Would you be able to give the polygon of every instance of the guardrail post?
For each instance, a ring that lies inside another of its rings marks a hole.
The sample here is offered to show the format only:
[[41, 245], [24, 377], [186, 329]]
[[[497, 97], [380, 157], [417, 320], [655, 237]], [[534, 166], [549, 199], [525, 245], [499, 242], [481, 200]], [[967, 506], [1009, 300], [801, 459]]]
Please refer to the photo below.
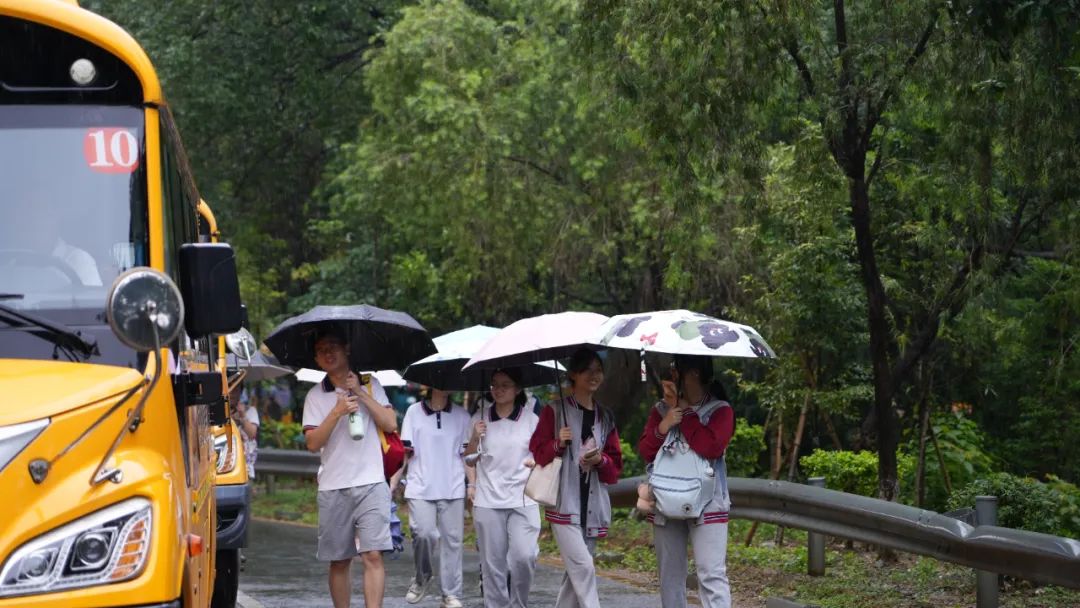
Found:
[[[808, 532], [807, 538], [808, 556], [808, 574], [811, 576], [823, 576], [825, 573], [825, 548], [824, 535], [814, 532]], [[813, 477], [808, 479], [808, 485], [814, 487], [825, 488], [825, 477]]]
[[267, 489], [267, 494], [272, 496], [275, 492], [276, 488], [276, 482], [275, 475], [271, 474], [266, 475]]
[[[998, 573], [976, 570], [977, 594], [976, 608], [998, 608], [999, 602]], [[975, 508], [976, 512], [976, 521], [978, 526], [987, 525], [997, 525], [998, 498], [993, 496], [977, 496]]]

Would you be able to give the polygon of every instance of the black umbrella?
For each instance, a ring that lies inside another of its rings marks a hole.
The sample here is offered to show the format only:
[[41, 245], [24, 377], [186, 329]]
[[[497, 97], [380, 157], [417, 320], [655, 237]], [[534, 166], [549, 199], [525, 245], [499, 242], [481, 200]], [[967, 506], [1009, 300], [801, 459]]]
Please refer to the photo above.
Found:
[[282, 322], [265, 340], [266, 346], [282, 364], [297, 367], [318, 368], [314, 355], [314, 340], [324, 330], [337, 331], [345, 338], [350, 348], [350, 367], [355, 370], [368, 369], [402, 369], [410, 363], [438, 351], [427, 331], [408, 314], [367, 305], [346, 306], [317, 306], [309, 311]]

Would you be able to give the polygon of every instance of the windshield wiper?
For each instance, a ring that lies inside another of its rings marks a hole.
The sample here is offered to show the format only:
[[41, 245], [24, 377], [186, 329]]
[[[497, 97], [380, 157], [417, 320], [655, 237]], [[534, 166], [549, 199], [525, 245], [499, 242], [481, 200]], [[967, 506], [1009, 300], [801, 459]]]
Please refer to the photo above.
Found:
[[24, 311], [0, 304], [0, 319], [16, 327], [32, 327], [43, 331], [34, 331], [35, 335], [39, 335], [51, 341], [58, 347], [70, 351], [76, 351], [82, 354], [85, 360], [100, 353], [96, 341], [86, 339], [79, 333], [63, 325]]
[[20, 299], [24, 298], [24, 294], [8, 293], [0, 293], [0, 300], [16, 299]]

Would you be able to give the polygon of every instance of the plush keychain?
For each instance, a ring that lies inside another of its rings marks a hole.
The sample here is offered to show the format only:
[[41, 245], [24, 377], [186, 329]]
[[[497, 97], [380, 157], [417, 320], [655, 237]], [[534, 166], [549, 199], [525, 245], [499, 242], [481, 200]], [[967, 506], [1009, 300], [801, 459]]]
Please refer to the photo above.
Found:
[[638, 498], [635, 507], [637, 511], [643, 514], [653, 513], [655, 505], [655, 498], [648, 483], [644, 482], [638, 485], [637, 490]]

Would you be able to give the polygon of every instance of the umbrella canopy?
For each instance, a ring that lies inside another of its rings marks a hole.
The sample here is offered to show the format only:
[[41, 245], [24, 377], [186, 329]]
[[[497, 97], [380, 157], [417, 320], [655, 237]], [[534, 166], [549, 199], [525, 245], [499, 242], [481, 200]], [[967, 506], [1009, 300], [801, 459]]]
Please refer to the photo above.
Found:
[[249, 360], [232, 353], [227, 354], [226, 365], [231, 374], [242, 370], [246, 372], [243, 380], [252, 381], [268, 380], [293, 374], [293, 370], [279, 364], [270, 356], [265, 355], [258, 351], [254, 351]]
[[[499, 328], [477, 325], [436, 337], [434, 342], [439, 352], [409, 365], [403, 375], [407, 380], [446, 391], [483, 391], [489, 388], [491, 370], [478, 367], [462, 370], [463, 366], [486, 342], [500, 332]], [[522, 366], [523, 386], [533, 386], [552, 383], [557, 377], [553, 368], [534, 365]]]
[[[391, 370], [374, 371], [360, 372], [373, 375], [382, 387], [398, 387], [405, 386], [407, 382], [398, 372]], [[295, 372], [298, 381], [313, 383], [321, 383], [327, 372], [309, 368], [301, 368]]]
[[722, 357], [775, 358], [775, 353], [755, 329], [748, 326], [718, 319], [700, 313], [684, 310], [671, 310], [645, 313], [612, 316], [593, 336], [598, 343], [606, 347], [662, 353]]
[[586, 312], [565, 312], [522, 319], [506, 327], [484, 344], [464, 367], [465, 371], [474, 367], [487, 369], [522, 365], [567, 357], [580, 348], [600, 349], [604, 347], [589, 339], [598, 333], [599, 328], [608, 318], [603, 315]]
[[426, 330], [408, 314], [367, 305], [347, 306], [317, 306], [307, 312], [284, 321], [266, 338], [265, 344], [281, 363], [295, 367], [317, 368], [314, 355], [314, 340], [320, 331], [333, 328], [344, 336], [350, 348], [349, 362], [352, 369], [401, 369], [416, 360], [436, 352], [436, 348]]

